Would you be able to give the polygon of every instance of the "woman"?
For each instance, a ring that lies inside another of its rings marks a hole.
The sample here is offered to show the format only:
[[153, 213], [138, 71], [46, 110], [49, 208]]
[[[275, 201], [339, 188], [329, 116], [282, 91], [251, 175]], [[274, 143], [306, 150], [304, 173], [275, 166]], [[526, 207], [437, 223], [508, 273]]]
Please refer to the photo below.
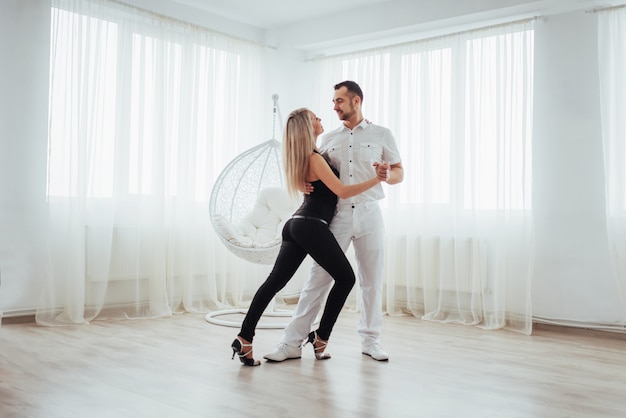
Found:
[[283, 139], [283, 156], [289, 194], [293, 196], [304, 189], [306, 182], [312, 183], [313, 191], [305, 196], [302, 204], [283, 228], [281, 248], [271, 272], [266, 280], [256, 292], [238, 335], [231, 345], [234, 357], [236, 353], [245, 366], [257, 366], [261, 362], [253, 358], [252, 343], [256, 326], [266, 308], [274, 297], [291, 279], [308, 254], [334, 278], [334, 284], [328, 296], [325, 308], [318, 329], [310, 333], [307, 340], [312, 344], [316, 358], [320, 360], [331, 358], [324, 351], [336, 320], [355, 282], [355, 275], [349, 262], [328, 227], [335, 212], [338, 197], [347, 198], [357, 195], [374, 186], [384, 179], [377, 178], [374, 171], [371, 179], [362, 183], [351, 185], [342, 185], [337, 173], [318, 152], [316, 146], [316, 139], [323, 131], [321, 119], [308, 109], [302, 108], [292, 112], [288, 118]]

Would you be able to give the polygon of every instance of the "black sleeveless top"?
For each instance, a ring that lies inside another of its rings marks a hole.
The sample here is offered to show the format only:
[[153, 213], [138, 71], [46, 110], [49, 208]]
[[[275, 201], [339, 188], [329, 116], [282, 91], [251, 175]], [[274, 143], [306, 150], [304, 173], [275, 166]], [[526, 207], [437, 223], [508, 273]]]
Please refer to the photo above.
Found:
[[[330, 224], [336, 210], [336, 205], [338, 200], [337, 195], [330, 190], [321, 180], [317, 180], [311, 183], [314, 188], [313, 192], [307, 195], [305, 194], [303, 203], [296, 211], [293, 215], [301, 215], [319, 218], [324, 220]], [[339, 178], [339, 174], [337, 170], [329, 164], [330, 167], [334, 174]], [[317, 153], [319, 151], [313, 151]]]

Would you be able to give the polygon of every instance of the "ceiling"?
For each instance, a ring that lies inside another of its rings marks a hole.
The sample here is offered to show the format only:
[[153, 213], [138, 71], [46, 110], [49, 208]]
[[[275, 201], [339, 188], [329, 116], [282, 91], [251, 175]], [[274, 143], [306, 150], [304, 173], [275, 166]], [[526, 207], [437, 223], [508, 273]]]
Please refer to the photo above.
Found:
[[359, 7], [388, 2], [393, 0], [314, 0], [310, 1], [296, 0], [179, 0], [171, 0], [177, 3], [191, 7], [236, 21], [263, 29], [269, 29], [343, 12]]

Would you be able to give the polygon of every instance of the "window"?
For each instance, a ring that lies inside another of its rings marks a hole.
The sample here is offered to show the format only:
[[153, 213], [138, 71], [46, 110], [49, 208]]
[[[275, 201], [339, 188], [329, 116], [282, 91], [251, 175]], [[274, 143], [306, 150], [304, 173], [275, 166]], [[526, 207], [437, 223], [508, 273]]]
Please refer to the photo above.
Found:
[[[264, 90], [256, 88], [263, 80], [263, 47], [229, 38], [173, 21], [162, 22], [152, 16], [144, 20], [136, 13], [123, 13], [106, 7], [125, 8], [119, 5], [103, 3], [97, 15], [91, 10], [80, 13], [54, 8], [52, 23], [48, 195], [53, 196], [82, 196], [98, 198], [117, 196], [192, 196], [197, 201], [206, 201], [216, 175], [233, 153], [257, 144], [257, 133], [263, 125], [260, 102]], [[253, 115], [249, 108], [257, 109]]]
[[[363, 115], [373, 122], [390, 128], [396, 137], [405, 167], [405, 182], [395, 193], [399, 203], [418, 206], [437, 205], [468, 209], [491, 210], [501, 209], [530, 210], [532, 206], [531, 195], [532, 173], [531, 169], [533, 62], [533, 31], [529, 22], [504, 26], [343, 56], [323, 58], [318, 61], [318, 89], [327, 94], [328, 88], [341, 80], [352, 79], [360, 84], [364, 92]], [[320, 108], [325, 109], [328, 98], [320, 95]], [[322, 116], [328, 120], [336, 117], [328, 112]]]

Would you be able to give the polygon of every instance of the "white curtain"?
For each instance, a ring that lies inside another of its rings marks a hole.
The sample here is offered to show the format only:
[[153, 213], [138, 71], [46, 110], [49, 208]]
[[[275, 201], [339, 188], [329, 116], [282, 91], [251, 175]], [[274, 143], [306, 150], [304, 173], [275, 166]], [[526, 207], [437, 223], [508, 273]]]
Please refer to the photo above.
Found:
[[626, 303], [626, 7], [598, 12], [598, 58], [600, 83], [602, 131], [604, 152], [607, 228], [610, 252], [622, 300]]
[[226, 164], [240, 153], [269, 139], [263, 132], [268, 132], [272, 116], [271, 96], [260, 86], [265, 86], [265, 46], [235, 39], [111, 1], [53, 0], [52, 7], [48, 190], [53, 278], [48, 283], [36, 318], [39, 324], [85, 323], [95, 318], [139, 318], [167, 316], [180, 311], [200, 312], [244, 304], [267, 273], [267, 267], [246, 263], [229, 253], [217, 238], [210, 224], [208, 202], [212, 184]]
[[404, 183], [386, 188], [387, 197], [383, 202], [387, 228], [386, 259], [386, 311], [392, 315], [408, 313], [429, 320], [476, 325], [488, 329], [506, 328], [526, 334], [532, 332], [531, 283], [533, 263], [532, 174], [533, 28], [530, 20], [443, 37], [345, 55], [322, 58], [316, 61], [316, 90], [319, 94], [316, 111], [323, 118], [328, 131], [339, 122], [332, 111], [333, 84], [348, 79], [358, 82], [364, 91], [363, 116], [375, 123], [389, 127], [396, 137], [405, 169]]

